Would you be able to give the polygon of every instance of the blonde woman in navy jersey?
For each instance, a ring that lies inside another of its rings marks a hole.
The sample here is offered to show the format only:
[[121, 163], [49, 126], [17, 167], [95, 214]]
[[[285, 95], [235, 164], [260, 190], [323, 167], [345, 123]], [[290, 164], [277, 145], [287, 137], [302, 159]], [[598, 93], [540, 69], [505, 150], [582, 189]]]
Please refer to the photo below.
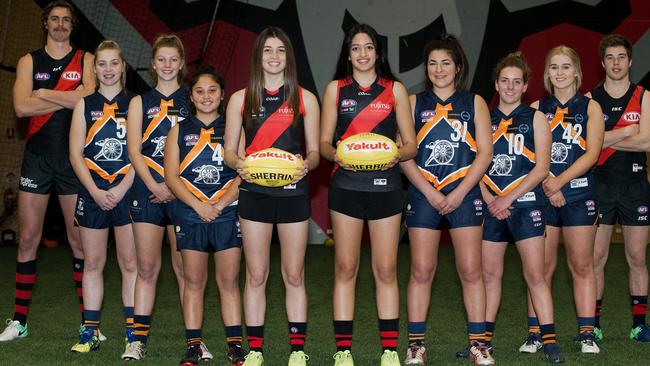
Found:
[[[396, 352], [399, 326], [399, 292], [396, 275], [397, 255], [402, 210], [404, 205], [402, 187], [398, 161], [412, 158], [415, 154], [415, 138], [406, 89], [392, 74], [384, 46], [374, 28], [365, 24], [356, 24], [347, 32], [342, 45], [334, 80], [327, 85], [324, 96], [320, 144], [323, 158], [337, 163], [330, 181], [329, 196], [329, 206], [335, 242], [335, 256], [333, 306], [337, 352], [334, 356], [336, 366], [349, 366], [354, 364], [351, 353], [353, 320], [355, 308], [355, 289], [360, 257], [360, 247], [364, 221], [368, 221], [372, 254], [372, 265], [376, 288], [377, 309], [382, 350], [381, 366], [392, 366], [401, 364]], [[398, 133], [401, 137], [399, 153], [391, 166], [382, 171], [362, 172], [354, 171], [339, 161], [336, 155], [336, 145], [346, 137], [363, 132], [373, 132], [396, 140]], [[379, 108], [375, 106], [389, 106], [389, 108]], [[351, 111], [349, 105], [355, 105]]]
[[[146, 355], [146, 346], [156, 294], [156, 286], [161, 264], [161, 249], [164, 235], [166, 230], [171, 249], [172, 263], [177, 280], [181, 299], [183, 298], [183, 276], [181, 255], [176, 249], [175, 235], [171, 223], [175, 197], [164, 182], [163, 160], [165, 143], [169, 129], [189, 115], [187, 90], [180, 85], [184, 75], [184, 49], [181, 41], [176, 35], [161, 35], [156, 40], [152, 48], [151, 73], [157, 84], [151, 91], [132, 99], [129, 108], [127, 142], [130, 159], [136, 174], [130, 197], [130, 209], [137, 250], [138, 272], [135, 291], [135, 307], [134, 311], [135, 331], [134, 341], [129, 343], [122, 358], [126, 360], [139, 360]], [[210, 354], [204, 349], [204, 358], [211, 358]]]
[[185, 366], [198, 365], [203, 357], [201, 348], [202, 334], [204, 290], [207, 282], [209, 255], [214, 252], [217, 285], [219, 289], [222, 315], [228, 347], [227, 357], [229, 364], [239, 366], [245, 361], [242, 348], [241, 309], [239, 286], [239, 275], [241, 252], [241, 237], [237, 215], [237, 201], [240, 181], [236, 171], [225, 165], [223, 148], [225, 125], [223, 114], [223, 79], [212, 67], [202, 67], [189, 79], [190, 95], [194, 113], [181, 124], [177, 124], [170, 130], [165, 148], [164, 166], [166, 183], [178, 199], [174, 220], [177, 246], [182, 255], [185, 284], [183, 304], [187, 346], [186, 355], [179, 365]]
[[499, 106], [492, 111], [493, 150], [493, 162], [480, 183], [481, 192], [488, 209], [483, 226], [482, 266], [486, 292], [486, 339], [491, 347], [495, 323], [501, 300], [504, 257], [508, 242], [514, 241], [521, 257], [524, 276], [536, 311], [540, 316], [542, 338], [545, 344], [544, 352], [548, 362], [563, 363], [563, 357], [555, 340], [555, 329], [552, 298], [549, 286], [544, 279], [544, 268], [545, 202], [541, 183], [548, 176], [550, 161], [551, 133], [544, 114], [521, 102], [528, 85], [530, 70], [520, 52], [514, 52], [503, 58], [494, 69], [493, 77], [499, 97]]
[[[568, 266], [573, 278], [573, 292], [579, 329], [578, 339], [583, 353], [596, 353], [600, 351], [595, 342], [594, 330], [596, 297], [596, 284], [593, 262], [595, 236], [598, 222], [598, 213], [593, 175], [591, 169], [596, 164], [603, 144], [604, 128], [603, 113], [599, 104], [579, 92], [582, 76], [580, 61], [576, 51], [562, 44], [550, 50], [547, 54], [544, 73], [544, 87], [551, 95], [530, 105], [545, 114], [551, 129], [552, 139], [550, 173], [543, 183], [543, 188], [549, 203], [546, 210], [547, 232], [545, 244], [545, 280], [550, 286], [557, 261], [557, 251], [561, 232], [564, 240]], [[529, 300], [529, 338], [520, 348], [521, 352], [535, 353], [546, 339], [539, 339], [539, 322]]]
[[135, 247], [128, 206], [127, 194], [133, 182], [134, 172], [130, 167], [126, 146], [126, 122], [127, 108], [132, 95], [124, 89], [126, 78], [126, 66], [120, 46], [113, 41], [107, 40], [100, 43], [95, 53], [94, 67], [98, 88], [95, 93], [83, 98], [75, 107], [72, 118], [70, 134], [70, 162], [81, 184], [75, 208], [75, 219], [78, 224], [85, 257], [83, 289], [84, 297], [84, 321], [79, 342], [72, 347], [73, 352], [86, 353], [98, 349], [100, 343], [98, 330], [104, 293], [103, 271], [106, 262], [109, 228], [113, 226], [117, 251], [117, 257], [122, 276], [122, 299], [126, 321], [126, 339], [133, 340], [133, 313], [136, 272]]
[[[250, 350], [245, 362], [245, 366], [258, 366], [264, 364], [263, 348], [266, 301], [265, 287], [269, 272], [269, 257], [273, 229], [276, 225], [280, 242], [282, 275], [285, 287], [285, 305], [288, 321], [289, 341], [291, 348], [288, 364], [292, 366], [306, 365], [308, 358], [304, 351], [304, 347], [307, 328], [307, 296], [304, 279], [304, 263], [308, 234], [308, 222], [311, 210], [306, 174], [319, 164], [318, 137], [319, 108], [317, 98], [298, 84], [296, 62], [291, 42], [285, 32], [275, 27], [268, 27], [259, 34], [254, 45], [251, 66], [251, 73], [247, 88], [233, 94], [228, 104], [225, 143], [225, 157], [227, 165], [237, 170], [242, 180], [238, 206], [246, 264], [246, 279], [244, 293], [244, 309], [248, 341]], [[250, 182], [247, 168], [243, 162], [245, 156], [270, 147], [278, 148], [300, 156], [303, 161], [303, 169], [296, 170], [293, 183], [282, 187], [263, 187]]]
[[463, 297], [467, 314], [469, 346], [457, 356], [469, 357], [470, 361], [478, 365], [493, 365], [494, 361], [485, 343], [485, 314], [486, 298], [481, 269], [481, 242], [483, 217], [485, 209], [478, 184], [490, 163], [492, 152], [489, 111], [483, 98], [464, 89], [468, 73], [468, 64], [464, 51], [455, 36], [443, 34], [437, 36], [425, 47], [424, 55], [426, 90], [409, 98], [414, 112], [418, 151], [416, 158], [400, 164], [411, 183], [408, 194], [408, 205], [405, 215], [410, 239], [411, 261], [411, 272], [407, 293], [409, 344], [406, 360], [407, 365], [424, 365], [425, 353], [424, 340], [432, 283], [437, 265], [439, 243], [443, 227], [448, 227], [455, 250], [456, 266], [463, 290]]

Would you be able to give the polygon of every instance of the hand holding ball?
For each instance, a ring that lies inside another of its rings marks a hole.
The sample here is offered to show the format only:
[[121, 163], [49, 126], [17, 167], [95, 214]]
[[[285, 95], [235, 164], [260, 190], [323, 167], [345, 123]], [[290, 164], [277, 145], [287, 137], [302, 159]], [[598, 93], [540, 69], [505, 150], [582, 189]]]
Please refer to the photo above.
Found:
[[293, 182], [296, 172], [303, 167], [303, 163], [301, 159], [295, 155], [283, 150], [275, 148], [269, 148], [250, 154], [244, 159], [243, 164], [248, 173], [248, 176], [251, 182], [258, 185], [268, 187], [279, 187], [287, 185]]
[[351, 169], [359, 171], [374, 171], [383, 169], [392, 166], [398, 156], [398, 148], [394, 141], [387, 137], [379, 134], [371, 133], [361, 133], [349, 137], [339, 143], [337, 147], [336, 154], [339, 161], [346, 165]]

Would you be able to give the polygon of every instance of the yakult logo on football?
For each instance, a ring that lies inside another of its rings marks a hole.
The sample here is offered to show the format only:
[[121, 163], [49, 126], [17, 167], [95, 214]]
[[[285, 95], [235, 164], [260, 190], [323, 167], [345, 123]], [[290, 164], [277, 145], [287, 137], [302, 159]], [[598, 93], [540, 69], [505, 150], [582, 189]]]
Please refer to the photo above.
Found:
[[628, 112], [623, 115], [623, 119], [628, 122], [633, 123], [638, 123], [640, 120], [640, 114], [637, 112]]
[[389, 143], [380, 141], [374, 142], [348, 142], [344, 144], [344, 148], [346, 153], [356, 151], [384, 151], [388, 152], [392, 151], [392, 147]]
[[292, 162], [296, 160], [294, 156], [292, 154], [284, 152], [272, 152], [264, 151], [262, 152], [257, 152], [250, 155], [249, 154], [249, 158], [252, 162], [252, 160], [268, 158], [273, 158], [285, 160], [290, 161]]
[[72, 81], [76, 81], [81, 80], [81, 75], [79, 72], [75, 71], [69, 71], [62, 74], [62, 78], [66, 80]]

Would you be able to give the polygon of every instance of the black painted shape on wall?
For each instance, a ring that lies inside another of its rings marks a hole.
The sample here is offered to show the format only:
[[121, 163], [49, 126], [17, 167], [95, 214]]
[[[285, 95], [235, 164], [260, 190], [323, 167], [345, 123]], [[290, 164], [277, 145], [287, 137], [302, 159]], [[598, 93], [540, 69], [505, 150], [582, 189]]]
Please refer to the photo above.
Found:
[[399, 72], [402, 73], [410, 70], [423, 64], [424, 57], [423, 51], [428, 42], [432, 39], [433, 35], [445, 33], [446, 29], [443, 16], [439, 15], [433, 22], [416, 32], [399, 37]]
[[217, 1], [213, 0], [204, 0], [188, 2], [184, 0], [151, 0], [148, 8], [161, 19], [172, 31], [177, 32], [210, 22], [212, 19]]

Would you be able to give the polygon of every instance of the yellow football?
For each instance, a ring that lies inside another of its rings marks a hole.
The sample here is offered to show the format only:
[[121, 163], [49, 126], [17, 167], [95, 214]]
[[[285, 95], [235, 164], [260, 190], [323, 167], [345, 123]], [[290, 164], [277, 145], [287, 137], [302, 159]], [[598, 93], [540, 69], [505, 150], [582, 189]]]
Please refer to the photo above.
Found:
[[283, 150], [275, 148], [270, 148], [258, 151], [247, 156], [244, 160], [244, 165], [247, 166], [251, 181], [258, 185], [268, 187], [278, 187], [287, 185], [292, 182], [297, 168], [302, 167], [302, 161], [293, 154]]
[[387, 137], [379, 134], [371, 133], [361, 133], [349, 137], [342, 141], [338, 144], [336, 153], [340, 161], [354, 169], [360, 171], [372, 171], [379, 170], [387, 166], [398, 154], [398, 149], [394, 141]]

